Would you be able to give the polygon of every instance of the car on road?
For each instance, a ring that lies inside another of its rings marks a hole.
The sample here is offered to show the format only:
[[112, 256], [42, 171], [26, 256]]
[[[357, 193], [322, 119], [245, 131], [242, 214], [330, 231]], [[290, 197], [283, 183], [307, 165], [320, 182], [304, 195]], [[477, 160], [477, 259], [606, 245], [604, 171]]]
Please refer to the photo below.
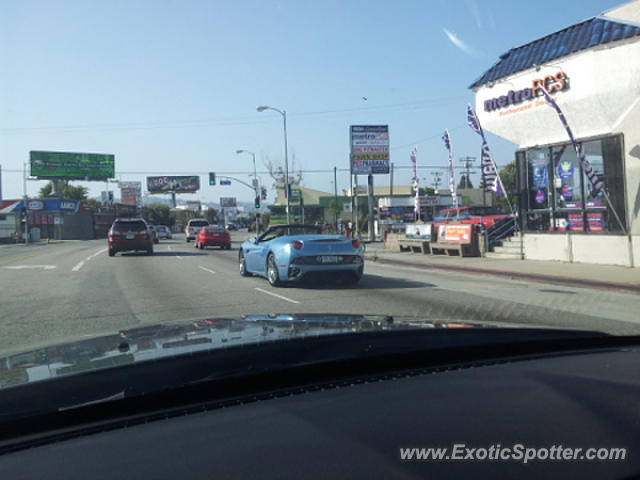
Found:
[[160, 243], [159, 242], [159, 238], [157, 230], [155, 225], [149, 224], [148, 226], [150, 231], [152, 235], [153, 241], [156, 244]]
[[121, 218], [115, 220], [108, 233], [108, 255], [113, 257], [116, 253], [126, 251], [144, 251], [149, 255], [153, 255], [153, 246], [154, 242], [153, 237], [148, 225], [144, 219], [140, 218]]
[[218, 246], [224, 250], [229, 250], [231, 247], [231, 240], [229, 232], [221, 226], [215, 225], [210, 225], [202, 228], [196, 235], [194, 241], [194, 245], [196, 248], [203, 249], [209, 246]]
[[167, 239], [171, 239], [172, 237], [171, 231], [167, 226], [163, 225], [156, 225], [155, 228], [158, 238]]
[[438, 225], [450, 223], [454, 221], [464, 224], [471, 224], [480, 226], [489, 227], [496, 223], [513, 217], [514, 215], [506, 214], [495, 207], [487, 206], [469, 206], [465, 207], [452, 208], [441, 210], [437, 213], [434, 219], [434, 224]]
[[233, 223], [229, 223], [227, 226], [227, 230], [232, 231], [237, 231], [239, 227], [238, 226], [237, 224]]
[[340, 235], [321, 234], [321, 228], [317, 226], [293, 224], [295, 225], [279, 225], [268, 228], [263, 234], [243, 242], [239, 251], [239, 269], [242, 276], [256, 275], [266, 277], [272, 286], [316, 278], [334, 278], [349, 284], [356, 284], [361, 278], [364, 268], [364, 254], [362, 244], [356, 239], [350, 239]]
[[206, 219], [200, 218], [195, 218], [188, 221], [187, 225], [185, 228], [186, 242], [190, 242], [190, 241], [195, 239], [195, 237], [200, 230], [204, 227], [209, 225], [209, 223]]

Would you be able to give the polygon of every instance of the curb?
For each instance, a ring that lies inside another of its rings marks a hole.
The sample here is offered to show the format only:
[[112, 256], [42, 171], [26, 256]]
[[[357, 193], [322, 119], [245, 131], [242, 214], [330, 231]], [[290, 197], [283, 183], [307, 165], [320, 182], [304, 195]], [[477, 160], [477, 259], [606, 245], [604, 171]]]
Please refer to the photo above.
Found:
[[475, 274], [530, 281], [576, 287], [606, 290], [612, 290], [630, 293], [640, 294], [640, 284], [631, 284], [578, 279], [567, 277], [518, 272], [502, 270], [492, 270], [480, 268], [435, 264], [413, 263], [401, 260], [388, 259], [377, 257], [368, 256], [364, 258], [377, 263], [401, 266], [405, 266], [427, 270], [431, 269], [449, 271], [461, 273]]

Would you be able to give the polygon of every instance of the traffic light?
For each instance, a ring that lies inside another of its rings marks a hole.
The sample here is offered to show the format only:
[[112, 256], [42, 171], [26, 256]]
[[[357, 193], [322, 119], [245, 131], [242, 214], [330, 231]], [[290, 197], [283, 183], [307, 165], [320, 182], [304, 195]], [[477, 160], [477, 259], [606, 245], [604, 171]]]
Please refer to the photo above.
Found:
[[27, 210], [24, 206], [20, 208], [20, 215], [21, 221], [25, 221], [25, 220], [27, 216]]
[[216, 177], [214, 172], [209, 172], [209, 185], [214, 186], [216, 185]]
[[255, 195], [254, 205], [256, 209], [259, 209], [260, 207], [260, 201], [261, 199], [259, 195], [257, 195], [256, 197]]
[[266, 187], [261, 187], [261, 199], [263, 200], [267, 200], [267, 191]]

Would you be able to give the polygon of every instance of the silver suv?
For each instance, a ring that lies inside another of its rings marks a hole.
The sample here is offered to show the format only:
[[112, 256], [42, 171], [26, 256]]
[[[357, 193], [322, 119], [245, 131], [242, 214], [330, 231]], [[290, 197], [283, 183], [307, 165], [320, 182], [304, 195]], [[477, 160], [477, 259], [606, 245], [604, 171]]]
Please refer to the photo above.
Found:
[[189, 221], [185, 229], [186, 238], [186, 242], [190, 242], [191, 240], [195, 239], [196, 234], [204, 227], [208, 226], [209, 222], [205, 219], [201, 218], [194, 218]]

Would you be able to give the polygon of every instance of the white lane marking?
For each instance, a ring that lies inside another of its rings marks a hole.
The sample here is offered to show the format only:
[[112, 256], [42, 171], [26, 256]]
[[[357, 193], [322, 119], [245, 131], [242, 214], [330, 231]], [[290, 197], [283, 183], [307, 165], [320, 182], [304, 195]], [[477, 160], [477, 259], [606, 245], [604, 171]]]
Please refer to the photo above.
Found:
[[38, 269], [51, 270], [56, 268], [56, 266], [54, 265], [19, 265], [17, 266], [5, 266], [2, 268], [9, 269], [19, 270], [26, 269]]
[[85, 262], [86, 261], [82, 260], [76, 265], [71, 270], [75, 272], [80, 270], [83, 266]]
[[267, 291], [257, 287], [254, 289], [261, 292], [275, 297], [289, 302], [295, 304], [299, 304], [300, 302], [280, 295], [272, 292]]
[[172, 245], [167, 245], [168, 249], [168, 251], [172, 251], [171, 246]]
[[108, 249], [109, 248], [104, 248], [94, 253], [88, 257], [87, 256], [86, 261], [88, 261], [97, 256], [101, 254], [106, 252]]
[[178, 256], [177, 254], [176, 258], [181, 260], [184, 258], [182, 256]]
[[204, 266], [199, 266], [199, 268], [212, 274], [216, 274], [216, 272], [207, 268], [203, 267]]

